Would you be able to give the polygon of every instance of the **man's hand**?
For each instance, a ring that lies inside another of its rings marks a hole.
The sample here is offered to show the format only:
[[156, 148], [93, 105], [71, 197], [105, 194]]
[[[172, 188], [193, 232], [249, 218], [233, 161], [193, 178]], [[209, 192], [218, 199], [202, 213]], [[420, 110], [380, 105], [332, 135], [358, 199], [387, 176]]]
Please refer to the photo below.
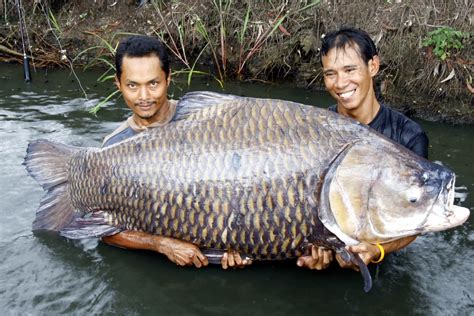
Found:
[[[363, 262], [367, 265], [369, 264], [371, 260], [377, 260], [381, 256], [380, 250], [377, 246], [372, 244], [366, 243], [359, 243], [361, 244], [346, 247], [346, 249], [355, 255], [359, 255]], [[342, 268], [351, 268], [359, 272], [359, 269], [357, 265], [351, 262], [347, 262], [342, 259], [337, 253], [336, 255], [336, 259]]]
[[180, 266], [189, 266], [193, 265], [198, 268], [208, 265], [208, 261], [207, 257], [203, 255], [199, 248], [195, 245], [191, 243], [168, 237], [164, 237], [156, 236], [162, 238], [157, 244], [157, 251], [167, 256], [169, 260], [175, 263]]
[[221, 264], [223, 269], [232, 268], [242, 268], [244, 267], [252, 264], [252, 260], [250, 259], [242, 259], [239, 253], [235, 251], [231, 250], [229, 250], [223, 254], [221, 261]]
[[[365, 264], [368, 265], [371, 261], [375, 261], [379, 259], [381, 254], [380, 249], [375, 245], [368, 243], [363, 242], [357, 245], [351, 246], [345, 248], [356, 255], [358, 254]], [[386, 243], [382, 245], [386, 254], [397, 251], [405, 247], [409, 244], [416, 239], [416, 236], [408, 236]], [[346, 262], [338, 255], [336, 255], [336, 259], [341, 267], [346, 268], [351, 268], [359, 272], [359, 268], [355, 264]]]
[[297, 266], [301, 267], [305, 267], [311, 269], [321, 270], [327, 268], [333, 259], [333, 250], [326, 249], [312, 245], [311, 248], [311, 254], [302, 256], [297, 259]]

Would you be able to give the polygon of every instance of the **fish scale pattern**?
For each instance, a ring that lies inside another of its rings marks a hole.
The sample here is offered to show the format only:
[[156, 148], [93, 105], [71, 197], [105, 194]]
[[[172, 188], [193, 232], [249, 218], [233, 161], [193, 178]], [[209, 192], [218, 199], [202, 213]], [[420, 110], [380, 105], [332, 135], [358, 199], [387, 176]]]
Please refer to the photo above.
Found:
[[195, 243], [203, 248], [233, 249], [257, 259], [284, 259], [300, 255], [313, 232], [317, 220], [317, 188], [329, 163], [357, 133], [341, 128], [336, 132], [333, 126], [340, 126], [339, 117], [332, 113], [303, 105], [277, 100], [243, 98], [237, 101], [214, 105], [197, 111], [185, 119], [140, 134], [129, 140], [101, 150], [83, 150], [72, 158], [69, 171], [70, 191], [74, 206], [85, 212], [100, 210], [106, 211], [109, 223], [124, 229], [145, 231], [155, 234], [175, 237]]

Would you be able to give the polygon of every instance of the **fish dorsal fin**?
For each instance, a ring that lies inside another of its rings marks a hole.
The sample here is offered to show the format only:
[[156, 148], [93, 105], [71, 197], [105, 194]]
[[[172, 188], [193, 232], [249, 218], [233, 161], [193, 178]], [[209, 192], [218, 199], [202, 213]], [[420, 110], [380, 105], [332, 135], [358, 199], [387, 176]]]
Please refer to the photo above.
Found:
[[238, 100], [243, 98], [235, 95], [223, 94], [214, 92], [204, 91], [193, 91], [186, 94], [180, 99], [177, 105], [176, 112], [173, 121], [176, 121], [184, 119], [191, 115], [208, 107], [211, 107], [216, 105]]

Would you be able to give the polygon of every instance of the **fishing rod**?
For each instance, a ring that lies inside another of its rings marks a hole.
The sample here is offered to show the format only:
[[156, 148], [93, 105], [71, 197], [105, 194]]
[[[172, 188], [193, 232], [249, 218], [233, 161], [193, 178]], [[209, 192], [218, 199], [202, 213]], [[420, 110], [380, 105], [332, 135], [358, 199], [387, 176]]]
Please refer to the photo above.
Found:
[[20, 27], [20, 32], [22, 41], [23, 55], [23, 62], [24, 78], [25, 82], [31, 82], [32, 79], [30, 69], [29, 63], [29, 58], [26, 52], [27, 51], [25, 45], [25, 25], [24, 16], [22, 12], [22, 7], [20, 1], [21, 0], [16, 0], [16, 4], [18, 12]]

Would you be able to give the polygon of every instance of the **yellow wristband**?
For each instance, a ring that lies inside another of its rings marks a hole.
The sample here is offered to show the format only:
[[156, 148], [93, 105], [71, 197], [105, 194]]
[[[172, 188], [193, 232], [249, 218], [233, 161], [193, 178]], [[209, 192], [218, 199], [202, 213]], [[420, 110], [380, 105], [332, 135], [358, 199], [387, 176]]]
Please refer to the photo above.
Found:
[[383, 246], [378, 243], [374, 244], [379, 248], [380, 252], [380, 256], [378, 260], [374, 261], [375, 260], [371, 260], [372, 263], [379, 263], [383, 260], [385, 255], [385, 251], [383, 247]]

